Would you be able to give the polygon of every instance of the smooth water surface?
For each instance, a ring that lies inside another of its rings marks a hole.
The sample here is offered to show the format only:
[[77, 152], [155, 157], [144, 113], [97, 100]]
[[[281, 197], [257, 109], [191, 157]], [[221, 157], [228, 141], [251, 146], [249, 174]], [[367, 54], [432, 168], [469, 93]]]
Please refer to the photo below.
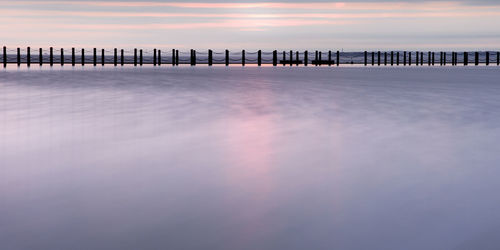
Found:
[[500, 68], [294, 68], [221, 67], [141, 68], [94, 68], [62, 70], [56, 67], [51, 70], [24, 70], [9, 69], [0, 71], [0, 250], [44, 249], [150, 250], [163, 249], [372, 249], [443, 250], [498, 249], [500, 245], [500, 84]]

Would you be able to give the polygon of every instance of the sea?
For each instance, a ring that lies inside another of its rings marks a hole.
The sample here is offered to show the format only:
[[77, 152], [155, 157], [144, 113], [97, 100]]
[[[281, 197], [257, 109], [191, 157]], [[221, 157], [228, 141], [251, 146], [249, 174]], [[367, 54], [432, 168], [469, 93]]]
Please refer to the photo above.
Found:
[[320, 249], [359, 250], [375, 249], [392, 250], [480, 250], [500, 248], [500, 68], [495, 66], [463, 67], [312, 67], [170, 66], [118, 67], [68, 66], [19, 68], [10, 65], [0, 71], [0, 250], [44, 249], [101, 250], [215, 249], [228, 250]]

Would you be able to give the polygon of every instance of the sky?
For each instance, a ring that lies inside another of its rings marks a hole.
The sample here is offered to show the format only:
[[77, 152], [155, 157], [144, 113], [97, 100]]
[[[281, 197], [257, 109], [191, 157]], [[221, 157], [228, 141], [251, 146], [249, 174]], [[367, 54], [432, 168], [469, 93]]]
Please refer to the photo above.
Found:
[[220, 49], [270, 50], [275, 49], [326, 49], [350, 51], [402, 49], [451, 50], [500, 50], [500, 0], [416, 1], [391, 0], [323, 1], [308, 2], [303, 0], [285, 1], [242, 0], [229, 2], [208, 0], [176, 1], [134, 1], [128, 0], [80, 1], [54, 0], [48, 1], [0, 0], [0, 44], [12, 47], [31, 47], [132, 48]]

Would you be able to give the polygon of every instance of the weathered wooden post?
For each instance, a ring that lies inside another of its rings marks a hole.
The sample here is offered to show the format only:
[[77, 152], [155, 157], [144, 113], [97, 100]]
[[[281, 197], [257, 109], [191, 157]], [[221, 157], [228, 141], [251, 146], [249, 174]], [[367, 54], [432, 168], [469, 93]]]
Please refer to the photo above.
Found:
[[120, 58], [121, 56], [121, 66], [124, 66], [124, 49], [121, 49], [120, 53], [121, 52]]
[[93, 66], [96, 67], [97, 65], [97, 49], [95, 48], [93, 48]]
[[378, 51], [378, 66], [382, 65], [381, 64], [381, 53], [382, 52]]
[[404, 51], [403, 54], [403, 65], [406, 66], [407, 62], [407, 51]]
[[430, 51], [428, 53], [428, 66], [431, 66], [432, 60], [432, 55]]
[[367, 60], [368, 52], [366, 51], [364, 51], [364, 66], [367, 66], [368, 61]]
[[396, 57], [396, 65], [399, 66], [400, 62], [400, 53], [398, 50]]
[[105, 66], [105, 50], [103, 49], [101, 49], [101, 65], [104, 66]]
[[420, 54], [417, 50], [416, 55], [416, 66], [419, 66], [420, 61], [419, 60], [419, 54]]
[[43, 64], [43, 53], [42, 48], [39, 48], [39, 65], [42, 66]]
[[332, 55], [331, 51], [328, 51], [328, 66], [331, 66], [332, 59]]
[[245, 50], [242, 50], [242, 65], [244, 68], [245, 64], [245, 58], [246, 60], [245, 55]]
[[411, 66], [412, 64], [412, 54], [411, 50], [408, 54], [408, 65]]
[[304, 66], [308, 66], [308, 51], [306, 51], [308, 50], [304, 51]]
[[475, 66], [478, 66], [479, 64], [479, 52], [476, 51], [475, 54]]
[[440, 66], [443, 66], [443, 52], [440, 52], [440, 56], [439, 57], [440, 61], [438, 62], [440, 62]]
[[72, 66], [75, 66], [75, 62], [76, 64], [75, 59], [75, 48], [72, 48]]
[[375, 52], [372, 51], [371, 55], [372, 63], [371, 61], [373, 67], [375, 64]]
[[113, 63], [114, 61], [114, 66], [116, 67], [118, 63], [118, 57], [117, 48], [114, 48], [114, 58]]
[[388, 61], [388, 56], [387, 52], [384, 52], [384, 65], [387, 65]]
[[84, 49], [82, 49], [81, 52], [81, 61], [83, 67], [85, 64], [85, 56]]
[[196, 58], [197, 55], [196, 50], [193, 50], [193, 66], [196, 66], [197, 59]]
[[7, 65], [7, 50], [6, 46], [3, 46], [3, 65], [5, 69]]
[[338, 50], [336, 53], [336, 62], [337, 68], [339, 66], [340, 62], [340, 53]]
[[229, 66], [230, 62], [229, 50], [226, 49], [225, 52], [225, 65], [228, 66]]
[[296, 51], [296, 66], [299, 66], [299, 53], [300, 52]]
[[283, 66], [286, 66], [285, 62], [286, 60], [286, 54], [284, 50], [282, 53], [282, 58]]
[[54, 60], [53, 55], [53, 47], [50, 47], [49, 52], [49, 61], [51, 68], [53, 65]]
[[153, 65], [156, 66], [157, 64], [157, 50], [155, 47], [153, 54]]
[[134, 66], [137, 66], [137, 61], [138, 63], [137, 58], [137, 50], [138, 49], [134, 48]]
[[464, 66], [467, 66], [468, 64], [469, 59], [468, 58], [468, 52], [464, 52]]
[[488, 50], [486, 53], [486, 66], [489, 66], [490, 62], [490, 54]]
[[275, 49], [273, 52], [273, 66], [277, 66], [277, 52]]
[[27, 66], [30, 67], [31, 63], [31, 52], [30, 47], [27, 47]]
[[62, 48], [60, 49], [60, 53], [61, 61], [60, 59], [61, 63], [61, 66], [63, 66], [65, 62], [64, 55], [64, 49]]
[[497, 66], [500, 66], [500, 52], [498, 52], [496, 53], [497, 57]]
[[435, 52], [432, 52], [432, 64], [434, 67], [435, 63]]
[[175, 66], [175, 49], [172, 49], [172, 54], [171, 58], [172, 62], [172, 66]]
[[395, 65], [394, 64], [394, 53], [395, 52], [391, 51], [391, 66]]
[[208, 52], [208, 66], [212, 66], [213, 64], [213, 53], [211, 49], [209, 49]]
[[293, 66], [293, 52], [294, 51], [290, 50], [290, 66]]
[[443, 52], [443, 65], [446, 66], [447, 64], [447, 52]]
[[317, 50], [315, 52], [315, 58], [314, 62], [315, 66], [318, 66], [318, 62], [319, 56], [318, 57], [319, 54]]
[[143, 50], [141, 49], [138, 51], [140, 52], [139, 56], [139, 60], [140, 66], [143, 66]]
[[177, 67], [179, 64], [180, 59], [179, 58], [179, 50], [174, 51], [176, 52], [175, 55], [175, 63]]
[[258, 56], [257, 61], [259, 68], [262, 64], [262, 51], [260, 50], [258, 50]]
[[319, 51], [319, 64], [321, 67], [323, 63], [322, 60], [322, 51]]
[[21, 55], [20, 48], [17, 48], [17, 66], [20, 67], [21, 63]]

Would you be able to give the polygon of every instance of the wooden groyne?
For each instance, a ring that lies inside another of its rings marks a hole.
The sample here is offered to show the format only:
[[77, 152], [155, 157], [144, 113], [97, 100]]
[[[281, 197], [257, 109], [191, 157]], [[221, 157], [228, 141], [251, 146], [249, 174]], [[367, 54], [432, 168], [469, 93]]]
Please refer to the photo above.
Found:
[[1, 62], [5, 68], [9, 64], [25, 65], [30, 66], [34, 64], [54, 66], [69, 64], [73, 66], [80, 65], [84, 66], [88, 64], [93, 66], [104, 65], [122, 66], [127, 65], [140, 66], [147, 65], [160, 66], [168, 64], [172, 66], [187, 65], [195, 66], [200, 65], [239, 65], [244, 66], [248, 65], [299, 66], [329, 66], [352, 65], [377, 66], [455, 66], [462, 65], [466, 66], [493, 65], [500, 66], [500, 51], [475, 51], [471, 52], [441, 51], [366, 51], [360, 52], [322, 51], [318, 50], [312, 51], [280, 51], [276, 50], [268, 52], [260, 50], [251, 52], [243, 50], [237, 52], [226, 50], [218, 52], [212, 50], [200, 51], [192, 49], [188, 51], [152, 49], [148, 50], [136, 48], [129, 50], [115, 48], [110, 50], [93, 48], [92, 49], [76, 48], [67, 49], [61, 48], [59, 52], [52, 47], [46, 49], [40, 48], [33, 53], [31, 48], [8, 48], [4, 46], [2, 50]]

